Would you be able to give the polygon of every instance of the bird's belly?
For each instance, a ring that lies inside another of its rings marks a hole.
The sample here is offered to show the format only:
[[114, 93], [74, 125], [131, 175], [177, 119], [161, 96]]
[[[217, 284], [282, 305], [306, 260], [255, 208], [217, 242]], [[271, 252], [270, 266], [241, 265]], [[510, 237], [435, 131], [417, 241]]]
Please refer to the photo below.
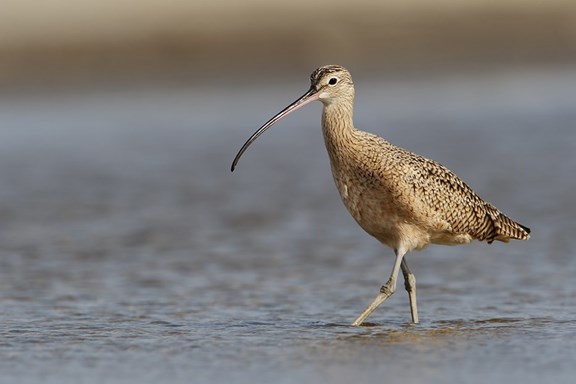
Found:
[[430, 243], [430, 236], [418, 226], [411, 224], [417, 222], [398, 204], [396, 199], [384, 190], [352, 182], [340, 177], [336, 182], [343, 202], [349, 212], [356, 221], [366, 232], [393, 249], [403, 247], [408, 250], [421, 249]]
[[340, 177], [335, 180], [344, 204], [349, 212], [356, 221], [366, 232], [385, 244], [394, 249], [402, 248], [408, 251], [421, 249], [432, 243], [436, 244], [449, 245], [461, 244], [470, 242], [473, 237], [464, 233], [454, 233], [448, 223], [432, 215], [424, 209], [418, 209], [418, 205], [413, 201], [409, 205], [404, 198], [385, 188], [377, 187]]
[[387, 202], [391, 200], [382, 194], [376, 195], [375, 191], [353, 180], [347, 180], [344, 178], [336, 178], [336, 184], [343, 202], [348, 211], [363, 229], [371, 234], [373, 234], [393, 225], [395, 213], [393, 211], [393, 207]]

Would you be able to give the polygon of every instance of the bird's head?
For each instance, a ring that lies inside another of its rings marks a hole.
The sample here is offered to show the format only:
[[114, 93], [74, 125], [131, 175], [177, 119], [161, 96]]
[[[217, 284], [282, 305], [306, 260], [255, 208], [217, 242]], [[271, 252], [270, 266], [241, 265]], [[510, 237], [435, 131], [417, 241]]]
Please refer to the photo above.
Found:
[[258, 137], [279, 120], [296, 110], [313, 101], [320, 100], [326, 108], [332, 105], [343, 104], [349, 107], [352, 105], [354, 96], [354, 88], [351, 76], [348, 70], [341, 66], [335, 65], [327, 65], [319, 68], [314, 71], [311, 76], [311, 85], [309, 90], [303, 95], [272, 118], [255, 132], [246, 142], [237, 154], [232, 164], [231, 170], [234, 170], [241, 156], [246, 150]]
[[337, 102], [345, 102], [350, 103], [354, 96], [354, 87], [351, 76], [348, 70], [341, 66], [337, 65], [326, 65], [315, 70], [310, 77], [311, 83], [311, 88], [309, 92], [315, 90], [318, 98], [325, 106]]

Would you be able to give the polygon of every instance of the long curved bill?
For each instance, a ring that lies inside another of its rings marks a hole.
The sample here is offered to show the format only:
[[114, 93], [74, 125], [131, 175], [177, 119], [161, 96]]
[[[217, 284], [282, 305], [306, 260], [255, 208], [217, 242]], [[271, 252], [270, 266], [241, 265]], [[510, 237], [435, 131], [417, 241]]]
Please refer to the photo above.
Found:
[[234, 159], [230, 170], [233, 172], [240, 158], [243, 154], [254, 141], [269, 128], [282, 118], [294, 111], [313, 101], [318, 100], [320, 92], [313, 87], [311, 87], [307, 92], [272, 118], [255, 132], [245, 143], [239, 151]]

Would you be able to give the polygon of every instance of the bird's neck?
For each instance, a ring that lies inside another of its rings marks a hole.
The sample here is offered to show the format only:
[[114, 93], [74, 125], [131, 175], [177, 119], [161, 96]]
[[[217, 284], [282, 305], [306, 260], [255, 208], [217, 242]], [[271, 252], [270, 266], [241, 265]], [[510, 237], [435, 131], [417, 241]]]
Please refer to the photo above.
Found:
[[322, 125], [325, 142], [328, 150], [345, 147], [349, 145], [351, 140], [353, 140], [353, 134], [355, 130], [353, 123], [353, 112], [352, 103], [340, 104], [333, 103], [324, 106], [322, 116]]

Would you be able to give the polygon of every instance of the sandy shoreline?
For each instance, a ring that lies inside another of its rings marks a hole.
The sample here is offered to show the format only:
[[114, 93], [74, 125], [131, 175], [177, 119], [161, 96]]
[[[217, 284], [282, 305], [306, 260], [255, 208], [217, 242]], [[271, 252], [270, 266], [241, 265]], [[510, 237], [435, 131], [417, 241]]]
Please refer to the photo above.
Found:
[[344, 63], [368, 70], [415, 71], [456, 67], [480, 67], [488, 65], [517, 65], [576, 61], [576, 6], [564, 1], [551, 1], [545, 7], [535, 6], [533, 1], [514, 0], [505, 6], [495, 5], [461, 7], [448, 0], [440, 2], [437, 8], [431, 8], [429, 2], [416, 1], [409, 7], [378, 5], [363, 0], [353, 8], [340, 1], [324, 10], [325, 1], [317, 3], [311, 8], [300, 2], [286, 8], [263, 6], [260, 0], [251, 0], [243, 7], [218, 8], [218, 4], [210, 6], [206, 4], [184, 7], [181, 1], [171, 1], [155, 18], [151, 16], [155, 9], [146, 2], [132, 18], [127, 18], [122, 10], [105, 25], [98, 24], [107, 14], [94, 13], [93, 25], [82, 26], [82, 13], [69, 12], [72, 21], [57, 28], [46, 28], [44, 34], [30, 30], [22, 32], [26, 25], [21, 23], [18, 31], [15, 21], [3, 27], [11, 32], [0, 39], [0, 82], [5, 85], [49, 79], [76, 79], [105, 78], [110, 75], [131, 77], [176, 75], [185, 72], [189, 77], [206, 78], [216, 74], [224, 76], [232, 63], [236, 72], [261, 74], [281, 70], [302, 71], [323, 63], [334, 62]]

